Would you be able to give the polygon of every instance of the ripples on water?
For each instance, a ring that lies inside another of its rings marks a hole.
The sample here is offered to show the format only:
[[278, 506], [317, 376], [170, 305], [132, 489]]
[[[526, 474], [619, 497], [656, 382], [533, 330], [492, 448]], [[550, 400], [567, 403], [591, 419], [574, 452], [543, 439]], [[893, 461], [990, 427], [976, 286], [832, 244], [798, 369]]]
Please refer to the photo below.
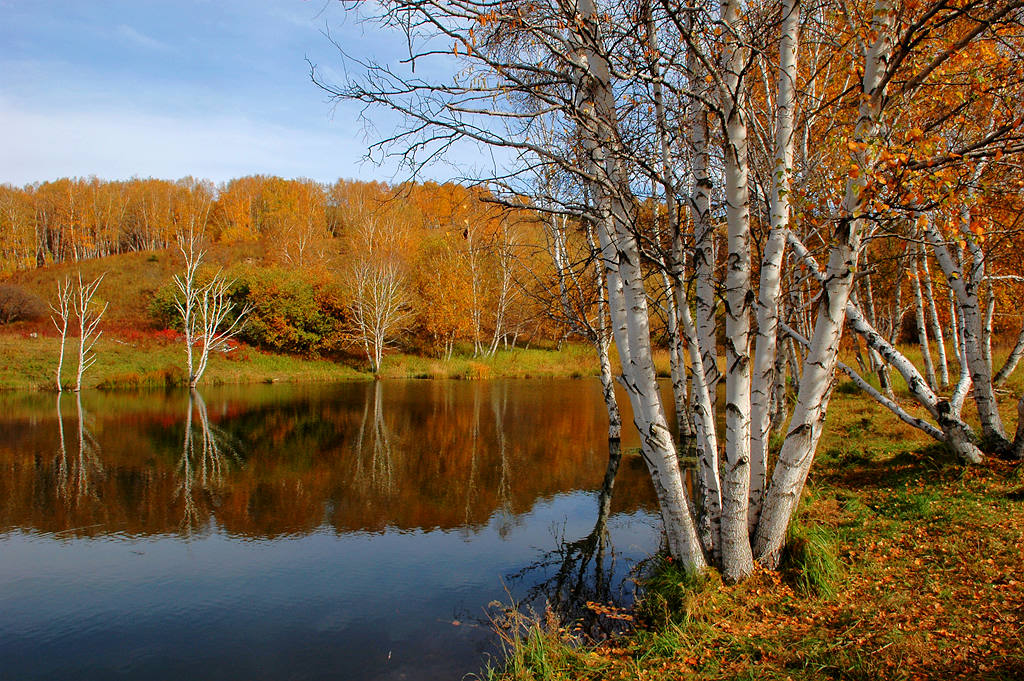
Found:
[[595, 597], [629, 598], [629, 569], [656, 549], [659, 540], [650, 484], [628, 440], [605, 522], [598, 514], [608, 454], [605, 417], [596, 381], [457, 382], [412, 381], [322, 386], [266, 386], [133, 394], [0, 395], [0, 679], [458, 679], [496, 652], [485, 609], [490, 601], [514, 599], [578, 609], [580, 600]]

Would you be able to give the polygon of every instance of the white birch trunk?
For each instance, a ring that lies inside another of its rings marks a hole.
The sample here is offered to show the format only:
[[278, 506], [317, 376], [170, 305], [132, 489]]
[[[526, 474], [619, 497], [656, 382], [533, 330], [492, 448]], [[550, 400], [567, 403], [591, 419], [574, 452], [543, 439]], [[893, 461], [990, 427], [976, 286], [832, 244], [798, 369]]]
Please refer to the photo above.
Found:
[[[1008, 446], [994, 393], [991, 372], [983, 350], [983, 320], [978, 298], [979, 276], [983, 268], [983, 255], [975, 254], [972, 272], [964, 273], [953, 260], [945, 241], [933, 225], [926, 225], [926, 234], [942, 270], [950, 286], [955, 292], [961, 315], [961, 340], [963, 347], [963, 354], [968, 364], [974, 389], [974, 397], [981, 423], [983, 435], [986, 439], [994, 442], [997, 448]], [[965, 238], [974, 239], [967, 228]], [[969, 212], [965, 217], [969, 226]]]
[[[965, 362], [962, 353], [961, 345], [960, 320], [960, 313], [956, 298], [956, 294], [952, 287], [948, 287], [949, 306], [951, 321], [951, 333], [953, 340], [953, 348], [954, 354], [960, 362]], [[1024, 336], [1024, 327], [1022, 327], [1022, 336]]]
[[749, 494], [748, 531], [752, 535], [759, 519], [767, 473], [768, 445], [771, 432], [772, 396], [776, 363], [779, 307], [781, 295], [782, 265], [791, 210], [790, 194], [792, 185], [796, 97], [798, 35], [800, 16], [799, 0], [784, 0], [782, 10], [783, 18], [776, 102], [777, 112], [769, 207], [771, 231], [763, 252], [757, 306], [757, 318], [751, 406], [750, 485]]
[[[715, 287], [716, 248], [714, 228], [711, 219], [711, 201], [712, 183], [709, 169], [710, 163], [708, 115], [705, 104], [695, 97], [691, 97], [688, 104], [689, 141], [692, 147], [692, 185], [690, 199], [690, 211], [694, 229], [693, 269], [696, 277], [695, 294], [695, 310], [697, 335], [705, 374], [705, 381], [712, 399], [712, 416], [715, 411], [715, 402], [719, 373], [717, 361], [717, 305]], [[687, 51], [687, 70], [690, 75], [691, 87], [699, 93], [706, 95], [704, 81], [705, 71], [693, 48]], [[692, 14], [688, 20], [692, 28]]]
[[1012, 373], [1018, 364], [1024, 352], [1024, 327], [1023, 325], [1016, 342], [1009, 355], [1003, 365], [993, 378], [994, 386], [1002, 386]]
[[609, 343], [607, 338], [602, 335], [595, 341], [599, 362], [602, 393], [609, 419], [609, 429], [608, 436], [610, 440], [618, 441], [621, 437], [621, 417], [615, 394], [615, 388], [609, 355]]
[[[785, 539], [786, 531], [802, 492], [820, 436], [833, 383], [842, 331], [860, 249], [862, 193], [867, 173], [861, 172], [847, 180], [841, 220], [835, 230], [814, 332], [804, 365], [797, 400], [782, 449], [776, 464], [755, 537], [755, 557], [769, 567], [777, 566]], [[854, 152], [854, 160], [862, 171], [868, 166], [867, 145], [875, 137], [880, 121], [884, 94], [883, 77], [892, 45], [890, 33], [894, 13], [888, 0], [876, 0], [872, 21], [872, 29], [875, 39], [866, 49], [861, 103], [854, 138], [865, 150]]]
[[[651, 351], [647, 304], [639, 258], [639, 249], [633, 232], [629, 188], [612, 150], [618, 135], [616, 109], [608, 63], [599, 49], [599, 27], [593, 0], [577, 0], [577, 10], [586, 29], [577, 35], [581, 50], [578, 74], [578, 110], [584, 116], [581, 137], [597, 181], [594, 196], [599, 207], [598, 234], [606, 270], [613, 328], [623, 371], [622, 382], [630, 399], [642, 443], [641, 450], [656, 490], [670, 554], [688, 569], [699, 570], [705, 568], [705, 560], [694, 526], [689, 502], [660, 399]], [[614, 302], [610, 292], [621, 285], [621, 303]]]
[[725, 288], [726, 438], [722, 469], [722, 522], [721, 526], [722, 572], [727, 582], [739, 581], [752, 571], [753, 563], [748, 522], [748, 510], [750, 485], [751, 407], [750, 310], [752, 301], [746, 111], [743, 102], [744, 93], [743, 76], [747, 54], [740, 37], [740, 4], [738, 0], [726, 0], [721, 7], [725, 36], [722, 97], [726, 132], [724, 150], [728, 252]]
[[[652, 85], [655, 107], [655, 116], [661, 159], [661, 182], [663, 186], [669, 235], [672, 244], [671, 261], [667, 266], [663, 257], [661, 270], [666, 299], [667, 330], [670, 354], [670, 369], [678, 437], [682, 440], [693, 437], [687, 406], [687, 394], [686, 377], [678, 310], [673, 290], [675, 286], [681, 286], [681, 244], [680, 223], [676, 198], [676, 186], [671, 154], [671, 144], [665, 110], [660, 65], [656, 57], [651, 64]], [[651, 55], [659, 55], [657, 32], [650, 4], [645, 4], [647, 37]]]
[[925, 318], [925, 313], [922, 290], [919, 273], [917, 248], [910, 256], [911, 269], [911, 279], [915, 304], [915, 320], [919, 346], [925, 370], [926, 379], [930, 388], [934, 391], [939, 390], [932, 356], [930, 350], [929, 341]]
[[79, 272], [74, 301], [74, 311], [78, 319], [79, 323], [78, 366], [74, 392], [80, 392], [85, 371], [94, 364], [96, 357], [92, 350], [96, 343], [102, 335], [102, 331], [96, 330], [107, 308], [107, 303], [97, 312], [92, 305], [92, 300], [105, 274], [87, 284], [83, 282]]
[[707, 385], [697, 332], [690, 310], [685, 288], [681, 286], [677, 288], [677, 306], [680, 313], [680, 323], [687, 340], [686, 344], [690, 358], [692, 391], [692, 406], [698, 454], [697, 478], [698, 498], [700, 509], [698, 516], [698, 532], [705, 548], [718, 560], [720, 556], [720, 537], [722, 502], [718, 458], [717, 425], [714, 420], [713, 397]]
[[921, 246], [919, 246], [920, 262], [920, 276], [923, 288], [923, 294], [927, 304], [930, 327], [932, 337], [935, 341], [937, 347], [940, 388], [945, 388], [949, 385], [950, 377], [945, 342], [945, 336], [939, 318], [929, 266], [927, 254]]
[[622, 419], [615, 392], [615, 384], [609, 355], [610, 347], [610, 333], [608, 327], [608, 321], [606, 296], [604, 292], [606, 279], [598, 245], [595, 241], [592, 228], [588, 225], [586, 232], [587, 241], [594, 264], [594, 281], [597, 287], [599, 296], [597, 322], [594, 336], [599, 362], [603, 396], [609, 421], [609, 439], [617, 441], [621, 438]]
[[771, 434], [779, 433], [784, 428], [787, 417], [787, 407], [788, 403], [787, 392], [787, 366], [785, 349], [777, 341], [777, 351], [775, 361], [775, 383], [773, 389], [773, 394], [771, 420]]
[[993, 333], [993, 324], [994, 318], [996, 297], [994, 281], [990, 277], [987, 281], [987, 295], [983, 331], [983, 344], [982, 346], [985, 360], [991, 373], [993, 366], [991, 345]]
[[56, 374], [56, 389], [59, 394], [63, 390], [62, 377], [62, 370], [68, 326], [71, 313], [71, 306], [72, 284], [70, 278], [66, 278], [63, 282], [58, 282], [56, 304], [50, 304], [50, 310], [57, 316], [51, 316], [51, 320], [56, 328], [60, 335], [60, 344]]

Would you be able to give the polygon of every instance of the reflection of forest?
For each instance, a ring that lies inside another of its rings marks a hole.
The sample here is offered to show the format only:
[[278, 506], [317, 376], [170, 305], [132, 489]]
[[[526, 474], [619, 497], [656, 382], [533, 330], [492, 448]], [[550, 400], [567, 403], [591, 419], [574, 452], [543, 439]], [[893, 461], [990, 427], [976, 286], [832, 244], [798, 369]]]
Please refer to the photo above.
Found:
[[[309, 532], [327, 523], [338, 531], [479, 527], [495, 516], [505, 530], [538, 499], [571, 490], [600, 488], [607, 461], [606, 431], [598, 387], [582, 381], [492, 382], [423, 381], [366, 383], [289, 389], [209, 390], [203, 398], [182, 393], [140, 394], [131, 399], [92, 393], [82, 396], [90, 416], [79, 417], [66, 402], [55, 414], [52, 399], [11, 403], [0, 418], [0, 531], [18, 528], [83, 535], [113, 532], [136, 534], [168, 533], [205, 526], [212, 517], [228, 532], [256, 537]], [[616, 483], [615, 510], [649, 504], [652, 496], [641, 462], [627, 455]], [[74, 474], [88, 493], [72, 495]]]

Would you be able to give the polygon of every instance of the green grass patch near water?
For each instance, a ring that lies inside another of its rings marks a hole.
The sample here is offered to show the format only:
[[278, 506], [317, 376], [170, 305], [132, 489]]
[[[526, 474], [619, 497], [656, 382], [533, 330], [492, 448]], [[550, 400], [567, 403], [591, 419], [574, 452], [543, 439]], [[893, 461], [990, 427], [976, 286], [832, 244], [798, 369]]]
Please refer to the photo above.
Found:
[[[386, 355], [379, 377], [395, 379], [422, 378], [477, 380], [505, 378], [577, 378], [596, 375], [597, 367], [592, 349], [583, 345], [565, 344], [560, 351], [518, 348], [499, 351], [488, 357], [457, 355], [448, 360], [397, 353]], [[95, 348], [96, 362], [84, 375], [83, 388], [128, 389], [186, 385], [185, 350], [182, 343], [148, 337], [144, 334], [108, 334], [102, 336]], [[288, 382], [318, 382], [374, 379], [366, 362], [357, 357], [338, 361], [267, 353], [243, 346], [229, 353], [212, 355], [200, 385]], [[38, 327], [25, 328], [19, 333], [0, 333], [0, 390], [54, 390], [60, 339], [31, 329]], [[77, 367], [77, 339], [69, 338], [65, 350], [63, 382], [66, 387], [74, 384]]]

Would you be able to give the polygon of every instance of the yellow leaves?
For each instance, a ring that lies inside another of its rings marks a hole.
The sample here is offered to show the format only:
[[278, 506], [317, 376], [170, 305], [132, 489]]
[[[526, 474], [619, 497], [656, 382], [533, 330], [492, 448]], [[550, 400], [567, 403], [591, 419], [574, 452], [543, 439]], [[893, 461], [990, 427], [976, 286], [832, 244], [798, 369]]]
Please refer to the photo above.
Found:
[[859, 178], [860, 174], [860, 167], [855, 164], [851, 164], [848, 170], [847, 174], [851, 179], [855, 179]]
[[858, 153], [862, 153], [868, 149], [868, 144], [864, 142], [860, 142], [851, 140], [847, 143], [847, 147], [851, 152]]
[[918, 141], [923, 139], [924, 133], [922, 129], [915, 127], [910, 130], [907, 135], [907, 141]]

